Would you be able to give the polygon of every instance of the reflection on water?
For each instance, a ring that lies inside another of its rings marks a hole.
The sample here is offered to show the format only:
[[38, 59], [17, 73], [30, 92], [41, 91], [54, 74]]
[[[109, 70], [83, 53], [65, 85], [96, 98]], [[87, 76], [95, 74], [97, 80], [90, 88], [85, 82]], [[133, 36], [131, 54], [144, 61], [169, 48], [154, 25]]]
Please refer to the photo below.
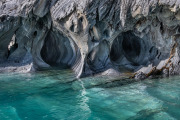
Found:
[[143, 80], [145, 81], [134, 82], [132, 79], [129, 83], [125, 76], [116, 79], [109, 77], [105, 76], [97, 77], [92, 77], [80, 79], [76, 79], [72, 72], [68, 70], [63, 71], [59, 70], [53, 70], [49, 71], [45, 71], [36, 73], [18, 74], [0, 74], [0, 120], [59, 120], [63, 119], [70, 120], [129, 120], [180, 120], [180, 77], [178, 76], [170, 78], [163, 79]]
[[86, 88], [84, 86], [83, 81], [79, 80], [82, 87], [82, 90], [80, 90], [80, 93], [77, 97], [78, 100], [79, 98], [79, 106], [81, 110], [82, 108], [83, 114], [86, 114], [83, 119], [85, 119], [89, 117], [91, 113], [91, 111], [88, 105], [89, 99], [86, 95], [87, 93], [86, 92]]

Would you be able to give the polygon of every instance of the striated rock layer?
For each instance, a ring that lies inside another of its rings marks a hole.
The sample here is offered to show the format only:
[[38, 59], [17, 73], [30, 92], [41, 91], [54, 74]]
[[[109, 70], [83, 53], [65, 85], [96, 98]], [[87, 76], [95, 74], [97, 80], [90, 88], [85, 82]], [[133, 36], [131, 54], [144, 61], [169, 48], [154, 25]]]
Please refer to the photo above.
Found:
[[178, 0], [0, 0], [0, 69], [1, 69], [10, 65], [24, 66], [28, 63], [32, 70], [40, 70], [49, 69], [54, 67], [61, 68], [70, 68], [74, 70], [78, 77], [80, 77], [97, 74], [110, 75], [119, 75], [125, 73], [130, 73], [131, 77], [143, 79], [155, 75], [164, 75], [166, 76], [178, 74], [180, 73], [179, 65], [180, 61], [179, 57], [180, 53], [180, 1]]

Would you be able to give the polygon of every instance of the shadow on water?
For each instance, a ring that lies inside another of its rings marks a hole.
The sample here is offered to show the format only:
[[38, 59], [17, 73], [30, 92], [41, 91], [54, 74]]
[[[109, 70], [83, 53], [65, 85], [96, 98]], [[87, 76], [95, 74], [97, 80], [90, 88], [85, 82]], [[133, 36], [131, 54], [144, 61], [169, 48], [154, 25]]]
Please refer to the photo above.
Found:
[[164, 108], [164, 112], [168, 113], [171, 116], [177, 119], [180, 119], [180, 93], [179, 84], [180, 86], [179, 76], [174, 77], [170, 78], [158, 79], [152, 80], [148, 82], [145, 82], [145, 83], [148, 87], [146, 89], [147, 93], [152, 96], [158, 99], [163, 102], [162, 108]]

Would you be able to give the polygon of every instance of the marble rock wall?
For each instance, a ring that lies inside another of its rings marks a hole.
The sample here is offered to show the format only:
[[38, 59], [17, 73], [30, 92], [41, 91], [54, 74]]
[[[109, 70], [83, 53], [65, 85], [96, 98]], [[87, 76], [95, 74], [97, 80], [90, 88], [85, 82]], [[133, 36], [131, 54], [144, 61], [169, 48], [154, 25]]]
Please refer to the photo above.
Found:
[[78, 77], [82, 77], [102, 73], [108, 70], [111, 75], [118, 75], [130, 73], [132, 78], [137, 78], [142, 79], [157, 75], [163, 75], [168, 76], [180, 73], [179, 67], [180, 29], [180, 0], [0, 0], [0, 63], [9, 62], [17, 62], [21, 63], [24, 59], [28, 59], [27, 52], [32, 61], [33, 65], [31, 70], [38, 70], [49, 69], [54, 67], [63, 68], [68, 68], [73, 69]]

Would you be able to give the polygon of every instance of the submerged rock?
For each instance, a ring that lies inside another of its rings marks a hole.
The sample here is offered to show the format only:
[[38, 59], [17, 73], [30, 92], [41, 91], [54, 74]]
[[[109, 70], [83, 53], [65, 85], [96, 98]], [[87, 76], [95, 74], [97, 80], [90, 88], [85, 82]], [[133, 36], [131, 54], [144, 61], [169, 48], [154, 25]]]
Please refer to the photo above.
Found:
[[113, 75], [113, 70], [115, 75], [120, 75], [123, 73], [140, 73], [132, 77], [143, 79], [152, 75], [161, 75], [165, 74], [172, 75], [180, 73], [179, 66], [179, 56], [180, 24], [180, 1], [154, 0], [88, 0], [22, 0], [0, 0], [0, 67], [5, 64], [20, 63], [16, 66], [22, 66], [33, 63], [32, 64], [31, 70], [39, 70], [48, 69], [53, 67], [64, 68], [69, 68], [73, 69], [78, 77], [82, 77], [97, 74], [105, 74], [105, 71], [111, 70], [108, 74]]

